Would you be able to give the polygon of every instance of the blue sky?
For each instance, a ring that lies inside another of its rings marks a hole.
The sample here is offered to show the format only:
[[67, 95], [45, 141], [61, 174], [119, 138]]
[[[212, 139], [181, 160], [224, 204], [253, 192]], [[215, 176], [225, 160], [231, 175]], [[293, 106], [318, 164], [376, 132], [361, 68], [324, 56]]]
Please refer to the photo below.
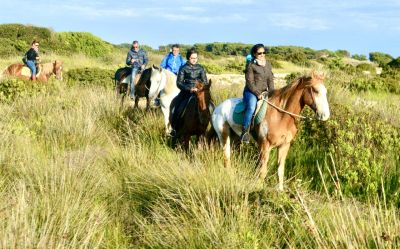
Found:
[[387, 53], [396, 58], [400, 56], [400, 0], [339, 0], [335, 1], [321, 0], [281, 0], [277, 1], [265, 0], [179, 0], [161, 1], [147, 0], [127, 1], [97, 0], [93, 1], [75, 0], [52, 1], [48, 0], [1, 0], [0, 23], [14, 23], [29, 24], [51, 28], [56, 31], [83, 31], [90, 32], [111, 43], [129, 43], [135, 40], [156, 48], [160, 45], [175, 43], [188, 44], [212, 42], [225, 42], [262, 43], [273, 46], [284, 45], [291, 45], [330, 50], [346, 49], [352, 54], [365, 54], [376, 51]]

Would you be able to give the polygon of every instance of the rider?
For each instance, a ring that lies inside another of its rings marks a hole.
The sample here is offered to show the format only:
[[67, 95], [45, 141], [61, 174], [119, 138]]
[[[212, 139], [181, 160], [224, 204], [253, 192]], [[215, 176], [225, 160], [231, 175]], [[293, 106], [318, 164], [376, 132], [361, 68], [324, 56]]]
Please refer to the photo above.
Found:
[[137, 40], [133, 41], [131, 49], [128, 52], [126, 60], [126, 64], [132, 66], [132, 71], [130, 85], [130, 98], [133, 99], [135, 98], [134, 92], [135, 90], [135, 86], [134, 82], [136, 74], [141, 70], [143, 70], [146, 66], [148, 61], [148, 57], [146, 51], [141, 48], [139, 48], [139, 43]]
[[26, 52], [25, 57], [26, 58], [24, 62], [30, 69], [32, 73], [31, 79], [34, 81], [36, 80], [36, 75], [37, 71], [36, 68], [36, 64], [40, 61], [39, 52], [39, 43], [37, 40], [33, 40], [31, 44], [31, 48]]
[[243, 101], [245, 105], [245, 111], [242, 125], [242, 133], [240, 137], [241, 141], [247, 143], [250, 141], [249, 130], [250, 126], [257, 104], [257, 100], [261, 100], [263, 92], [270, 92], [274, 90], [274, 83], [272, 69], [271, 65], [265, 58], [266, 49], [263, 44], [257, 44], [252, 47], [251, 52], [252, 60], [248, 64], [246, 68], [245, 76], [246, 84], [243, 93]]
[[[173, 44], [171, 48], [171, 50], [163, 59], [160, 65], [162, 69], [163, 68], [170, 71], [176, 75], [178, 74], [180, 68], [185, 64], [185, 60], [183, 58], [180, 53], [180, 46], [177, 44]], [[156, 106], [160, 106], [160, 101], [159, 96], [154, 101]]]
[[199, 64], [197, 64], [198, 58], [198, 53], [195, 48], [192, 48], [187, 51], [186, 57], [187, 61], [180, 69], [177, 76], [177, 86], [181, 91], [173, 100], [170, 107], [172, 117], [171, 120], [171, 124], [172, 130], [170, 135], [175, 137], [176, 133], [176, 129], [179, 118], [191, 95], [197, 92], [198, 90], [195, 86], [195, 81], [199, 80], [206, 85], [208, 84], [206, 73], [203, 67]]

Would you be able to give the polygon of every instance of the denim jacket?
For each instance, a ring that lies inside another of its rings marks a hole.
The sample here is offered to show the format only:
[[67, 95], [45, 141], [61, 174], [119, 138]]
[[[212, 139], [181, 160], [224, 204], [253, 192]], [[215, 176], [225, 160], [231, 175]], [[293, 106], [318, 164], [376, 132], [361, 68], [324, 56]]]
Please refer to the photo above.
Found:
[[[140, 49], [137, 51], [135, 51], [132, 47], [132, 49], [128, 51], [127, 57], [126, 60], [126, 64], [131, 66], [137, 68], [141, 67], [143, 65], [147, 65], [148, 61], [148, 57], [146, 51], [142, 49]], [[132, 65], [131, 60], [132, 59], [133, 59], [137, 60]]]

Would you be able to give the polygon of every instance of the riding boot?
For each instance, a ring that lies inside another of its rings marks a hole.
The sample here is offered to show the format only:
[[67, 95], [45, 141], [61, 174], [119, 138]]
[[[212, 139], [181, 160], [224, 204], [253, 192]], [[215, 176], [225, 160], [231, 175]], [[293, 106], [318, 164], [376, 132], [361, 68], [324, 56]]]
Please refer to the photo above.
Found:
[[245, 143], [249, 143], [250, 141], [249, 129], [246, 129], [243, 125], [242, 129], [242, 133], [240, 137], [241, 142]]

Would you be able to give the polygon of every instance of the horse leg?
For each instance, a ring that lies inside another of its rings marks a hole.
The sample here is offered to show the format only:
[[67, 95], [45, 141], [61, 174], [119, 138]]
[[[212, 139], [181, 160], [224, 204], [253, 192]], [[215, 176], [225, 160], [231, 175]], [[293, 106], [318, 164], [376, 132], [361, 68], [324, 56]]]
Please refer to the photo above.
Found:
[[135, 96], [135, 103], [134, 107], [137, 108], [138, 108], [139, 97], [137, 96]]
[[224, 164], [225, 168], [230, 168], [231, 166], [230, 153], [231, 155], [230, 140], [230, 129], [228, 124], [226, 122], [223, 126], [222, 131], [220, 136], [218, 133], [219, 137], [220, 143], [223, 148], [224, 156]]
[[271, 149], [269, 142], [267, 140], [263, 140], [260, 144], [259, 142], [260, 150], [259, 167], [257, 175], [263, 180], [266, 178], [267, 172], [267, 167], [269, 156]]
[[279, 181], [278, 190], [283, 191], [284, 172], [285, 162], [290, 146], [290, 143], [285, 143], [278, 148], [278, 177]]
[[183, 147], [186, 153], [189, 151], [190, 140], [190, 136], [186, 135], [183, 137]]
[[148, 96], [146, 96], [146, 111], [149, 111], [150, 109], [150, 100]]
[[166, 132], [167, 136], [171, 131], [171, 126], [169, 120], [169, 108], [163, 107], [163, 104], [161, 108], [164, 115], [164, 120]]

